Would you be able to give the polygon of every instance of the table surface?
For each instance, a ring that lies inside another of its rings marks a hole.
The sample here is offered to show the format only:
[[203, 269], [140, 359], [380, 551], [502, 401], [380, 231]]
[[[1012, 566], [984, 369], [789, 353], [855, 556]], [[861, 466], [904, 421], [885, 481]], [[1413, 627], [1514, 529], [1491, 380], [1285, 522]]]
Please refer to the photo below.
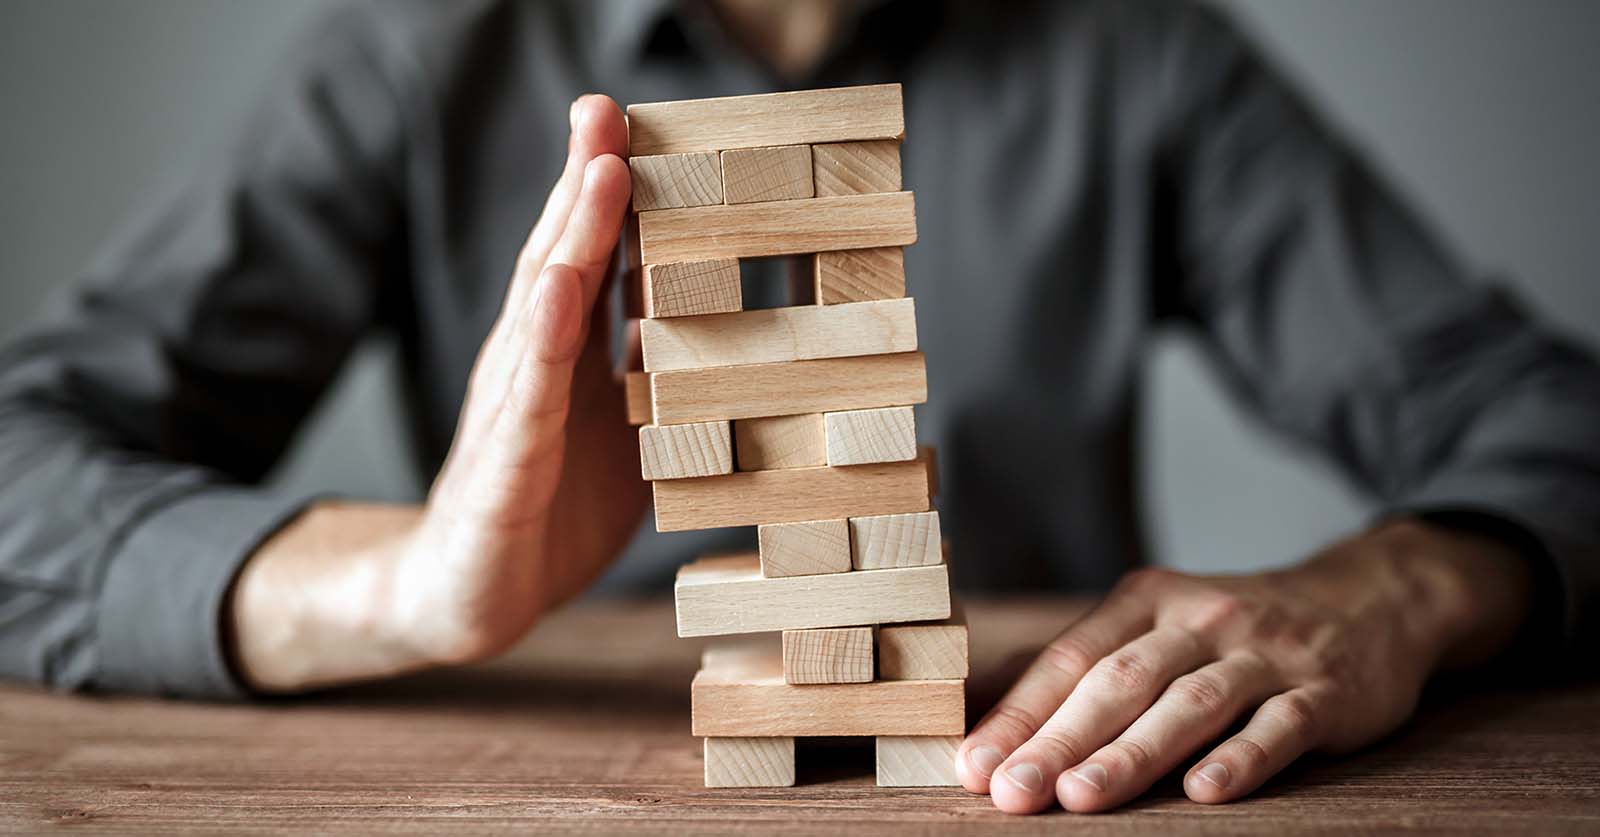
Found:
[[[37, 831], [64, 825], [114, 831], [194, 831], [435, 832], [444, 828], [612, 833], [625, 830], [690, 834], [915, 831], [1126, 833], [1148, 830], [1229, 833], [1447, 831], [1518, 833], [1600, 833], [1600, 684], [1518, 692], [1458, 688], [1434, 689], [1414, 723], [1385, 742], [1347, 759], [1309, 758], [1244, 802], [1207, 808], [1185, 800], [1174, 776], [1120, 813], [1009, 818], [961, 789], [877, 789], [869, 739], [801, 744], [798, 787], [780, 789], [704, 789], [699, 741], [689, 735], [689, 682], [703, 642], [675, 638], [670, 604], [653, 601], [585, 604], [550, 617], [520, 648], [492, 663], [282, 702], [223, 705], [51, 694], [27, 687], [0, 687], [0, 831]], [[974, 677], [968, 688], [973, 711], [988, 705], [1018, 664], [1085, 605], [1077, 599], [969, 601]]]

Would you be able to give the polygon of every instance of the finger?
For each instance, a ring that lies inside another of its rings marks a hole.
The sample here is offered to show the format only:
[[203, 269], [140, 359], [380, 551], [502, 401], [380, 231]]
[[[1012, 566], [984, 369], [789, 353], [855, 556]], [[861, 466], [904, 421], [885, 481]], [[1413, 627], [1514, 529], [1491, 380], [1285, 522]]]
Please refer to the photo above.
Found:
[[1031, 738], [1072, 691], [1086, 672], [1100, 659], [1148, 629], [1154, 617], [1152, 604], [1142, 598], [1114, 594], [1050, 642], [1000, 701], [980, 720], [958, 750], [957, 775], [965, 788], [975, 793], [989, 793], [993, 772], [1018, 747]]
[[588, 165], [580, 198], [574, 206], [562, 235], [549, 254], [549, 263], [562, 263], [577, 269], [583, 280], [587, 303], [592, 307], [610, 272], [613, 253], [619, 240], [631, 189], [631, 179], [627, 165], [618, 155], [606, 154], [595, 158]]
[[1067, 810], [1083, 813], [1101, 811], [1121, 804], [1143, 792], [1201, 746], [1223, 732], [1242, 712], [1283, 688], [1278, 676], [1257, 656], [1241, 654], [1230, 656], [1174, 680], [1154, 705], [1120, 735], [1081, 764], [1062, 774], [1056, 783], [1056, 795]]
[[989, 790], [996, 806], [1010, 813], [1033, 813], [1055, 803], [1055, 782], [1064, 770], [1083, 761], [1093, 751], [1113, 739], [1151, 705], [1170, 682], [1209, 661], [1212, 653], [1190, 631], [1168, 626], [1144, 634], [1096, 663], [1039, 731], [1011, 755], [998, 770]]
[[1185, 777], [1184, 786], [1189, 799], [1201, 803], [1218, 803], [1234, 800], [1254, 790], [1317, 744], [1325, 701], [1314, 688], [1302, 687], [1271, 697], [1256, 712], [1242, 731], [1219, 746], [1197, 764]]

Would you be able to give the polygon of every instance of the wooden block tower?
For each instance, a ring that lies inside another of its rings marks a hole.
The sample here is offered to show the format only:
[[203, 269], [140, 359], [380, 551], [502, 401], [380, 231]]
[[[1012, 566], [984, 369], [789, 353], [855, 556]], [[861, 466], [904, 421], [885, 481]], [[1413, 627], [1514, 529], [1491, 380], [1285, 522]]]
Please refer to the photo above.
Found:
[[[685, 637], [781, 632], [782, 645], [712, 647], [692, 685], [693, 734], [703, 737], [707, 786], [777, 786], [794, 784], [796, 736], [874, 736], [880, 786], [955, 785], [953, 755], [964, 729], [967, 630], [952, 604], [937, 511], [931, 509], [935, 472], [931, 451], [918, 450], [912, 406], [927, 400], [924, 360], [917, 347], [914, 301], [905, 295], [903, 248], [917, 240], [913, 194], [902, 190], [899, 147], [905, 128], [899, 84], [636, 105], [628, 108], [635, 228], [629, 247], [637, 264], [643, 370], [629, 376], [630, 418], [640, 426], [641, 474], [653, 483], [657, 529], [662, 532], [758, 525], [759, 553], [703, 558], [680, 569], [676, 584], [678, 634]], [[774, 256], [809, 258], [815, 291], [811, 304], [744, 311], [739, 259]]]

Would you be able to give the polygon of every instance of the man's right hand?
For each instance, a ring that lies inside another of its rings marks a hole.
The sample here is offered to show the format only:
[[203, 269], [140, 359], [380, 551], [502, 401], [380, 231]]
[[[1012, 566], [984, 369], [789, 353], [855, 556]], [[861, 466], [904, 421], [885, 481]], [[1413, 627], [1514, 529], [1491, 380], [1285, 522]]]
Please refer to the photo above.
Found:
[[235, 660], [241, 676], [258, 690], [287, 691], [389, 675], [428, 666], [487, 658], [512, 644], [548, 609], [578, 593], [622, 550], [643, 513], [649, 492], [638, 474], [637, 436], [626, 424], [621, 390], [611, 374], [605, 330], [591, 321], [617, 243], [630, 194], [625, 120], [616, 104], [604, 96], [584, 96], [572, 104], [568, 162], [517, 260], [501, 312], [476, 361], [451, 450], [424, 506], [390, 506], [336, 503], [315, 505], [262, 546], [244, 567], [229, 601]]

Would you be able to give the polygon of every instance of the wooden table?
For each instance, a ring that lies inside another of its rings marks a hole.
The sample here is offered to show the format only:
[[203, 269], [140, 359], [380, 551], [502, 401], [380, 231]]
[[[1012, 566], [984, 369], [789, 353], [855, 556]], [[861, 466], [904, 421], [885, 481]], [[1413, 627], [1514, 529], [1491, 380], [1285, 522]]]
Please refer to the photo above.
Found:
[[[914, 831], [1125, 833], [1148, 830], [1226, 833], [1445, 831], [1505, 834], [1600, 833], [1600, 687], [1593, 684], [1538, 691], [1434, 694], [1414, 723], [1379, 747], [1345, 760], [1310, 759], [1241, 804], [1207, 807], [1187, 802], [1174, 777], [1120, 813], [1092, 816], [1007, 817], [961, 789], [879, 789], [873, 785], [871, 747], [847, 743], [800, 750], [800, 785], [790, 789], [708, 790], [701, 787], [700, 747], [689, 734], [688, 684], [702, 643], [675, 639], [670, 606], [653, 601], [583, 605], [551, 618], [521, 647], [499, 662], [291, 701], [251, 705], [203, 705], [140, 699], [51, 695], [30, 688], [0, 687], [0, 831], [40, 831], [63, 825], [110, 831], [435, 832], [446, 829], [611, 833], [627, 830], [689, 834]], [[1048, 639], [1083, 603], [1063, 599], [969, 603], [974, 671], [969, 698], [976, 709], [1005, 683], [1005, 660]]]

